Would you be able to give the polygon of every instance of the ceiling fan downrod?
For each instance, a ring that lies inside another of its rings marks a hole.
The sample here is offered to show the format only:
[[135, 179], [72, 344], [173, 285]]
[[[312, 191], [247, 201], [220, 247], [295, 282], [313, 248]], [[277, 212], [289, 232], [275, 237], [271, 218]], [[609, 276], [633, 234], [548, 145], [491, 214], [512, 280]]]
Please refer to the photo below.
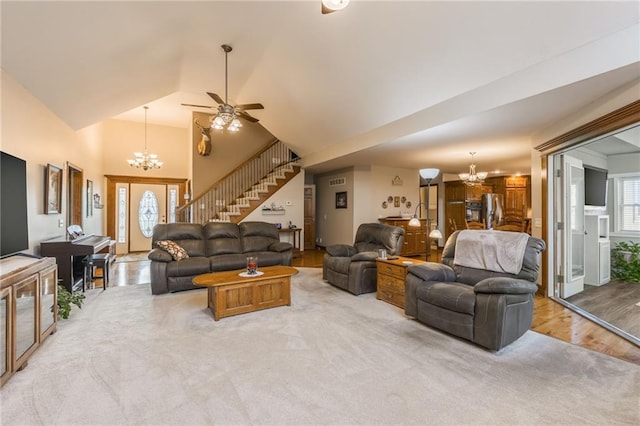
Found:
[[221, 47], [225, 53], [225, 104], [228, 104], [228, 69], [227, 54], [233, 50], [231, 46], [226, 44], [222, 44]]

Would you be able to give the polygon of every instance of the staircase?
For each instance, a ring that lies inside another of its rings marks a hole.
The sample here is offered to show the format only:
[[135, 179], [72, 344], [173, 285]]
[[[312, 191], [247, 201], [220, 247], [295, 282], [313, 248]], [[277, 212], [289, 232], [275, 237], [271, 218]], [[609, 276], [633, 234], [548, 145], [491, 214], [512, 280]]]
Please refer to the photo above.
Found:
[[275, 141], [254, 155], [213, 185], [206, 191], [187, 204], [176, 209], [176, 220], [180, 222], [203, 223], [214, 221], [238, 223], [263, 203], [300, 172], [299, 157], [279, 140]]

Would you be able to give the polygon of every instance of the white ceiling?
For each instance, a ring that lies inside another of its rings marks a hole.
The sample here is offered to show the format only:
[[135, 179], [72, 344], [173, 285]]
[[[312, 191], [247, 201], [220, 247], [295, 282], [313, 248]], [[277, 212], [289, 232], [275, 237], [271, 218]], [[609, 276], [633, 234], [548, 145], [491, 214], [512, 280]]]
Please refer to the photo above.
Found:
[[82, 2], [2, 2], [2, 67], [75, 130], [111, 118], [144, 120], [143, 105], [149, 105], [149, 122], [189, 127], [192, 109], [181, 107], [181, 103], [215, 105], [205, 92], [209, 91], [224, 96], [224, 54], [219, 46], [225, 42], [235, 48], [229, 55], [229, 103], [262, 103], [266, 109], [251, 112], [264, 127], [299, 153], [310, 171], [319, 172], [352, 165], [375, 164], [413, 168], [436, 166], [450, 173], [465, 171], [470, 161], [469, 151], [476, 151], [478, 170], [494, 170], [497, 163], [505, 174], [529, 169], [531, 135], [640, 77], [640, 13], [637, 1], [502, 2], [352, 1], [346, 10], [327, 15], [320, 14], [320, 1]]

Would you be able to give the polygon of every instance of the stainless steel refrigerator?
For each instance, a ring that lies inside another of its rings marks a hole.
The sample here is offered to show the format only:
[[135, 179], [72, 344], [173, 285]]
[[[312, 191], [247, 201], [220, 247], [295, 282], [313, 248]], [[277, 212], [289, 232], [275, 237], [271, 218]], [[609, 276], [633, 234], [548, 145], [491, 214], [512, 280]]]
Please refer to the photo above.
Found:
[[496, 226], [504, 225], [504, 194], [487, 193], [482, 195], [482, 207], [481, 218], [485, 223], [487, 229], [491, 229]]

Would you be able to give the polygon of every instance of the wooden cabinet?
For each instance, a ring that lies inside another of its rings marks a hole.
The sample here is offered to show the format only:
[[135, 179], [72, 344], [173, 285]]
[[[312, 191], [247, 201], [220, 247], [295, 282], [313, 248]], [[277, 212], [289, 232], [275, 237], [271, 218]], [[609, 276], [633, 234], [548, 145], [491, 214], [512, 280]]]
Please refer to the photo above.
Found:
[[530, 205], [530, 195], [529, 176], [512, 176], [505, 178], [505, 216], [516, 216], [524, 218], [527, 217], [527, 212]]
[[405, 303], [405, 281], [407, 272], [407, 268], [413, 264], [425, 263], [421, 261], [407, 258], [401, 257], [394, 259], [377, 260], [377, 298], [384, 301], [404, 309]]
[[402, 256], [413, 256], [424, 255], [426, 252], [426, 219], [420, 219], [420, 227], [413, 227], [408, 225], [410, 219], [398, 219], [380, 218], [379, 221], [384, 224], [400, 227], [404, 229], [405, 233], [402, 250], [399, 254]]
[[1, 319], [0, 330], [2, 341], [0, 345], [0, 361], [2, 365], [0, 369], [0, 384], [4, 384], [12, 374], [26, 366], [29, 358], [49, 334], [55, 332], [57, 321], [57, 267], [54, 258], [34, 258], [20, 255], [16, 255], [0, 260], [0, 311]]
[[466, 188], [466, 196], [465, 201], [482, 201], [482, 194], [489, 193], [493, 191], [492, 187], [488, 185], [479, 185], [475, 186]]

